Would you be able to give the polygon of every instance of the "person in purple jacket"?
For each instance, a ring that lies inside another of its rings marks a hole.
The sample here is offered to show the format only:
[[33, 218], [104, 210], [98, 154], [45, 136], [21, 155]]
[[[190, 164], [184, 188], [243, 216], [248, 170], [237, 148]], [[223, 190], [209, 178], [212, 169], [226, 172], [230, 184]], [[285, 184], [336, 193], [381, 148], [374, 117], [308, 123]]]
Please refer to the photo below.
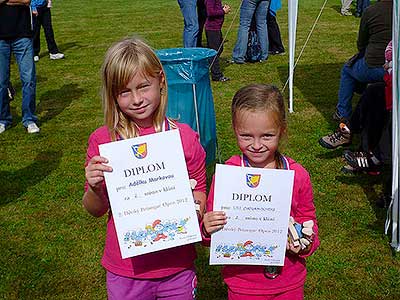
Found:
[[205, 25], [205, 29], [207, 41], [207, 47], [218, 51], [217, 55], [211, 60], [211, 72], [213, 81], [225, 82], [231, 79], [224, 76], [221, 70], [219, 61], [219, 57], [223, 50], [223, 44], [222, 27], [224, 20], [224, 15], [230, 12], [231, 9], [229, 5], [222, 5], [221, 0], [204, 0], [205, 5], [207, 13], [207, 17]]

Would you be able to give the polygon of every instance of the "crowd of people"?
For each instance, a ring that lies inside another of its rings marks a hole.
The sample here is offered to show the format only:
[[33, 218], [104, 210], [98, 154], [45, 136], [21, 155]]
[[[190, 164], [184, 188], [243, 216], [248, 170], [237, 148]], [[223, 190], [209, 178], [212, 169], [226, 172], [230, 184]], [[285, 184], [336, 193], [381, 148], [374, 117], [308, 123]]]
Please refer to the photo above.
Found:
[[[35, 67], [30, 58], [32, 53], [33, 62], [38, 62], [40, 58], [40, 31], [43, 26], [50, 60], [64, 59], [64, 54], [60, 52], [54, 37], [51, 14], [52, 0], [0, 0], [0, 41], [1, 45], [0, 54], [0, 72], [2, 76], [0, 82], [0, 134], [12, 125], [12, 118], [9, 106], [15, 95], [15, 91], [10, 80], [10, 70], [11, 54], [14, 53], [20, 72], [20, 78], [23, 88], [22, 115], [22, 123], [28, 133], [40, 133], [36, 112], [36, 72]], [[239, 28], [231, 62], [241, 64], [247, 61], [260, 62], [267, 60], [268, 55], [284, 54], [285, 50], [281, 38], [279, 26], [276, 20], [276, 13], [281, 7], [281, 0], [245, 0], [241, 2]], [[225, 15], [231, 11], [230, 5], [222, 4], [221, 0], [177, 0], [184, 18], [183, 47], [203, 47], [202, 39], [204, 28], [207, 41], [206, 47], [216, 50], [217, 54], [211, 61], [211, 77], [213, 81], [224, 82], [231, 80], [222, 73], [219, 58], [223, 50], [223, 38], [222, 29]]]
[[[341, 170], [347, 173], [356, 173], [365, 172], [372, 175], [381, 174], [386, 161], [390, 161], [390, 135], [386, 132], [391, 130], [392, 86], [392, 74], [391, 70], [392, 62], [392, 18], [393, 0], [382, 0], [366, 8], [361, 17], [357, 42], [358, 51], [342, 68], [336, 109], [332, 118], [339, 123], [338, 127], [334, 132], [323, 137], [319, 141], [320, 145], [328, 149], [333, 149], [350, 146], [353, 142], [353, 134], [360, 134], [360, 143], [354, 151], [345, 148], [343, 156], [347, 164]], [[354, 93], [360, 93], [361, 97], [354, 110], [352, 101]]]
[[[232, 55], [231, 63], [242, 64], [249, 61], [254, 62], [262, 62], [267, 60], [269, 54], [273, 55], [286, 53], [282, 41], [279, 26], [276, 20], [276, 13], [281, 7], [281, 0], [242, 0], [240, 8], [240, 17], [237, 38]], [[225, 77], [222, 72], [220, 66], [219, 58], [223, 50], [223, 38], [222, 29], [225, 15], [231, 11], [230, 5], [222, 4], [221, 0], [178, 0], [179, 5], [184, 19], [183, 42], [184, 47], [202, 47], [202, 39], [203, 27], [205, 27], [207, 42], [207, 47], [217, 51], [216, 57], [211, 60], [211, 76], [213, 81], [227, 82], [229, 78]], [[252, 50], [251, 48], [256, 49], [253, 53], [249, 54]], [[251, 36], [256, 37], [251, 40]]]

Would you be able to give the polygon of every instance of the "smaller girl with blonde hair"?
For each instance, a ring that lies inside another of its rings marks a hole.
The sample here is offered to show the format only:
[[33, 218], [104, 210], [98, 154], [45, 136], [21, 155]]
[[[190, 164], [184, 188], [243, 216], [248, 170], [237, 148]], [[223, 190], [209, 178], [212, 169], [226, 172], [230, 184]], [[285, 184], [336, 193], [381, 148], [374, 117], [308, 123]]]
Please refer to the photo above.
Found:
[[[286, 255], [283, 267], [269, 267], [250, 265], [228, 265], [223, 268], [222, 272], [224, 280], [228, 288], [228, 300], [298, 300], [303, 299], [303, 292], [306, 274], [305, 258], [313, 253], [319, 245], [315, 208], [313, 201], [312, 188], [308, 172], [298, 163], [292, 159], [281, 154], [278, 149], [281, 140], [285, 135], [287, 126], [283, 98], [278, 88], [271, 85], [253, 84], [240, 89], [233, 98], [231, 111], [233, 127], [241, 154], [232, 156], [225, 164], [246, 167], [278, 169], [289, 169], [295, 171], [290, 216], [299, 224], [305, 223], [314, 224], [312, 228], [313, 233], [308, 241], [307, 247], [302, 248], [289, 241], [286, 247]], [[206, 204], [206, 212], [203, 219], [202, 230], [204, 242], [209, 242], [210, 236], [215, 232], [220, 230], [229, 222], [224, 211], [213, 211], [214, 193], [214, 178], [213, 180]]]
[[[125, 259], [122, 259], [118, 243], [115, 226], [104, 180], [104, 172], [112, 172], [107, 159], [99, 155], [99, 145], [113, 141], [151, 134], [167, 130], [179, 129], [189, 177], [198, 181], [193, 192], [194, 197], [200, 204], [200, 212], [204, 209], [206, 197], [205, 153], [199, 142], [198, 135], [188, 126], [168, 119], [165, 115], [167, 100], [167, 84], [164, 71], [160, 61], [150, 47], [139, 39], [130, 38], [116, 43], [107, 52], [102, 69], [102, 94], [105, 125], [95, 130], [89, 137], [85, 171], [86, 179], [83, 205], [90, 214], [99, 218], [108, 212], [106, 240], [102, 264], [106, 271], [108, 299], [112, 300], [131, 299], [151, 300], [160, 299], [186, 300], [194, 298], [197, 281], [194, 266], [196, 252], [193, 244], [186, 245]], [[169, 149], [172, 156], [175, 150]]]

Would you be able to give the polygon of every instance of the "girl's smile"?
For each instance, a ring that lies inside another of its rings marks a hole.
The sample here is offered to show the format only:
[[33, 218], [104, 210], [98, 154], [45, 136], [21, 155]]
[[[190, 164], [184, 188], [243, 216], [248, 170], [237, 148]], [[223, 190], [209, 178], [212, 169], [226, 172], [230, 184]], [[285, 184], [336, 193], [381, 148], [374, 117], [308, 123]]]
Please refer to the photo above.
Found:
[[161, 97], [160, 90], [164, 84], [164, 76], [162, 73], [158, 76], [152, 77], [137, 74], [130, 80], [125, 89], [120, 92], [117, 98], [118, 105], [122, 112], [132, 119], [138, 126], [143, 128], [153, 126], [153, 115], [160, 104]]
[[249, 162], [252, 167], [269, 168], [275, 168], [275, 154], [278, 148], [279, 142], [282, 132], [281, 128], [277, 124], [273, 113], [265, 111], [252, 111], [243, 109], [238, 111], [237, 111], [234, 117], [234, 129], [236, 136], [238, 145], [242, 153], [248, 158]]

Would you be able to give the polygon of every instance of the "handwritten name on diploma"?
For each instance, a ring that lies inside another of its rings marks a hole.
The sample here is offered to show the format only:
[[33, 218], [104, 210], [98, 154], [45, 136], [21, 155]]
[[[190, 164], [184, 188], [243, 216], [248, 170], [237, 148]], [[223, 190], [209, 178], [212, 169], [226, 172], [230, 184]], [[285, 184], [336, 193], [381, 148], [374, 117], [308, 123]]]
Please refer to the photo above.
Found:
[[187, 197], [182, 199], [177, 199], [174, 201], [165, 201], [157, 205], [143, 206], [145, 207], [126, 209], [119, 213], [119, 217], [130, 216], [135, 214], [139, 214], [145, 212], [147, 212], [153, 210], [157, 210], [161, 208], [168, 208], [172, 206], [176, 206], [182, 203], [185, 203], [189, 201]]
[[[137, 190], [131, 194], [126, 195], [126, 193], [124, 193], [124, 195], [123, 200], [127, 201], [128, 200], [134, 200], [138, 198], [141, 198], [145, 196], [150, 196], [163, 193], [167, 193], [176, 190], [176, 186], [174, 185], [167, 185], [169, 186], [164, 186], [150, 190], [144, 191], [140, 194], [139, 195]], [[117, 192], [124, 191], [128, 190], [126, 186], [120, 186], [115, 188]], [[128, 187], [128, 189], [133, 186], [130, 184]]]

